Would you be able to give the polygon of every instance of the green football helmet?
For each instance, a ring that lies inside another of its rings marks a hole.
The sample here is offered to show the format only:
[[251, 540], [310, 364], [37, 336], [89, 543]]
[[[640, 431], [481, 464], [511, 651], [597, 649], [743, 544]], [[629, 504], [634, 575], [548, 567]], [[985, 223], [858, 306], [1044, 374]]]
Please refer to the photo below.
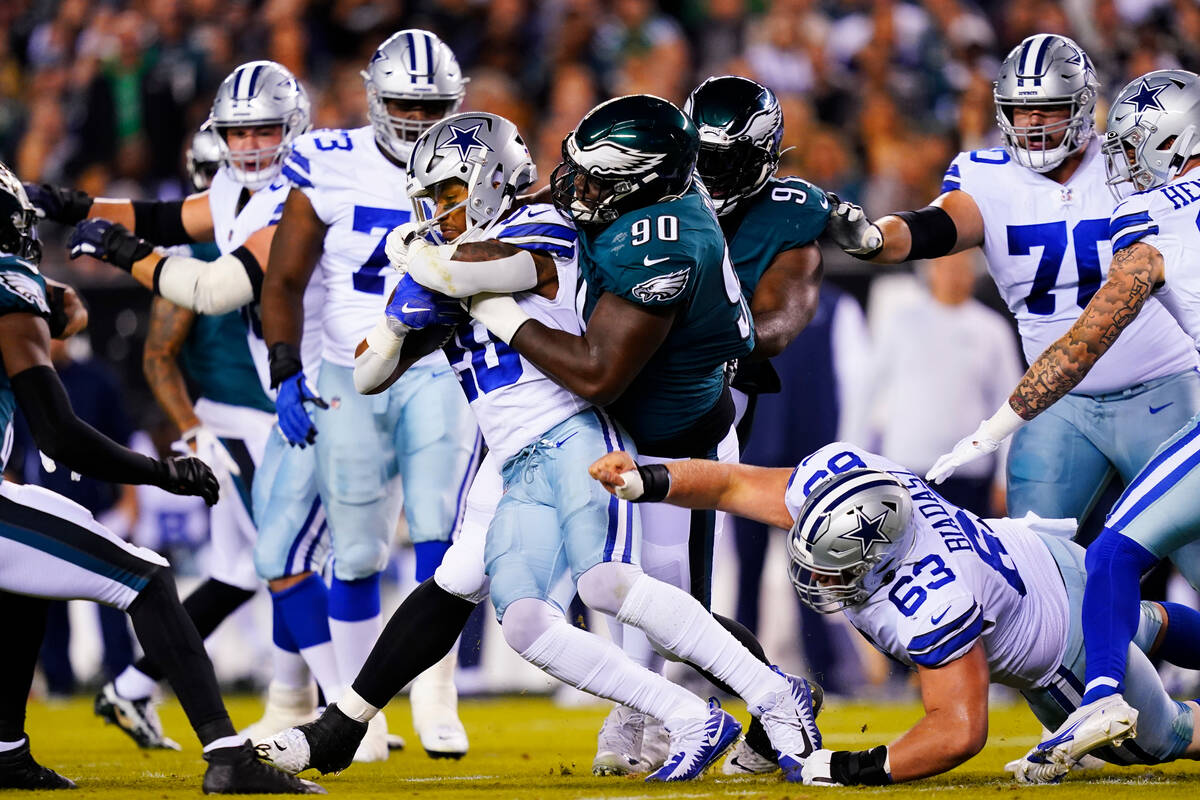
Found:
[[723, 215], [733, 211], [741, 200], [756, 193], [774, 173], [778, 165], [783, 131], [783, 113], [775, 94], [768, 88], [750, 79], [734, 76], [721, 76], [707, 79], [691, 93], [683, 108], [698, 128], [700, 143], [697, 170], [711, 194], [718, 214]]
[[623, 214], [685, 193], [692, 183], [699, 145], [697, 130], [689, 117], [668, 101], [651, 95], [629, 95], [605, 102], [592, 109], [563, 141], [562, 160], [550, 178], [554, 204], [577, 223], [607, 225]]

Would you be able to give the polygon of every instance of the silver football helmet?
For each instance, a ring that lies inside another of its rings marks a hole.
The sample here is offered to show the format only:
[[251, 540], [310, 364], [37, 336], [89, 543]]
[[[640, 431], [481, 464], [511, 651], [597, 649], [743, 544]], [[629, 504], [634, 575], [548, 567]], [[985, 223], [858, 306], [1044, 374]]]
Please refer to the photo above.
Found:
[[[1003, 61], [994, 88], [997, 122], [1003, 136], [1005, 148], [1016, 162], [1038, 172], [1047, 172], [1058, 166], [1069, 156], [1085, 147], [1090, 139], [1094, 128], [1094, 109], [1100, 84], [1089, 57], [1072, 39], [1056, 34], [1037, 34], [1027, 38], [1013, 49]], [[1055, 108], [1069, 107], [1067, 119], [1044, 125], [1017, 127], [1014, 122], [1013, 110], [1036, 106]], [[1061, 141], [1051, 144], [1060, 134]]]
[[[222, 163], [236, 180], [248, 189], [255, 190], [265, 187], [278, 175], [295, 139], [311, 128], [311, 108], [309, 99], [303, 87], [287, 69], [278, 63], [263, 60], [250, 62], [237, 67], [222, 83], [217, 91], [206, 126], [217, 132]], [[282, 138], [279, 144], [271, 147], [232, 153], [226, 139], [226, 128], [263, 125], [282, 125]]]
[[[445, 215], [465, 206], [468, 227], [455, 241], [470, 241], [472, 235], [483, 231], [507, 212], [517, 194], [537, 180], [537, 172], [528, 149], [514, 124], [498, 115], [482, 112], [470, 112], [449, 117], [436, 123], [418, 138], [413, 147], [408, 167], [409, 175], [408, 192], [423, 230], [429, 230]], [[467, 197], [463, 203], [435, 216], [429, 214], [435, 186], [448, 179], [457, 179], [466, 185]]]
[[[369, 118], [374, 128], [376, 141], [388, 153], [402, 162], [407, 162], [417, 138], [439, 120], [456, 113], [462, 102], [467, 82], [451, 49], [434, 34], [420, 29], [406, 29], [395, 33], [379, 46], [362, 75], [367, 93]], [[388, 99], [419, 103], [439, 116], [421, 121], [390, 115], [386, 105]]]
[[832, 613], [863, 602], [881, 585], [888, 569], [902, 561], [912, 547], [914, 538], [910, 525], [913, 505], [909, 491], [891, 474], [872, 469], [854, 469], [834, 475], [814, 486], [787, 536], [791, 580], [802, 601], [819, 613]]
[[221, 165], [222, 160], [221, 137], [207, 125], [198, 130], [193, 136], [186, 152], [186, 167], [190, 181], [195, 191], [200, 192], [208, 188]]
[[1110, 190], [1120, 200], [1123, 183], [1132, 183], [1135, 191], [1143, 191], [1171, 182], [1190, 157], [1200, 155], [1200, 75], [1184, 70], [1157, 70], [1136, 79], [1123, 88], [1110, 108], [1103, 148]]

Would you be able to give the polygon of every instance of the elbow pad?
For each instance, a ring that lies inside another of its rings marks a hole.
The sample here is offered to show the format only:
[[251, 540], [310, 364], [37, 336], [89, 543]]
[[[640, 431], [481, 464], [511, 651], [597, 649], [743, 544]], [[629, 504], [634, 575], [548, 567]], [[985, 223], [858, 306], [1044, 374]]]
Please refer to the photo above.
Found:
[[263, 272], [254, 255], [245, 247], [240, 248], [211, 262], [183, 256], [168, 256], [161, 260], [155, 268], [153, 287], [155, 293], [180, 306], [202, 314], [222, 314], [239, 308], [257, 299], [261, 294]]
[[182, 217], [183, 200], [169, 201], [144, 201], [136, 200], [132, 202], [135, 223], [134, 234], [160, 245], [169, 245], [189, 244], [194, 241], [183, 226]]
[[920, 210], [900, 212], [894, 215], [906, 223], [910, 231], [912, 245], [906, 260], [931, 259], [947, 255], [953, 248], [957, 241], [957, 229], [953, 220], [944, 209], [934, 206], [928, 206]]
[[531, 252], [524, 250], [498, 259], [478, 262], [454, 260], [452, 247], [430, 245], [421, 239], [409, 244], [407, 266], [408, 272], [418, 284], [449, 297], [466, 298], [483, 292], [505, 294], [533, 289], [537, 284], [537, 268]]

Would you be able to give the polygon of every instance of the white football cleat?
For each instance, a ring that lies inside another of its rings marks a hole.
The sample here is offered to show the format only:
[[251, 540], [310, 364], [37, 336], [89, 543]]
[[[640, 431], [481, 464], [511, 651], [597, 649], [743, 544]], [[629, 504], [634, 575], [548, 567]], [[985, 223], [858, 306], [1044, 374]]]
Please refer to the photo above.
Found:
[[153, 698], [127, 699], [118, 694], [113, 683], [109, 682], [104, 685], [94, 699], [94, 713], [108, 724], [114, 724], [144, 749], [163, 749], [179, 751], [181, 747], [178, 743], [164, 735], [161, 723], [155, 708], [156, 702]]
[[1139, 711], [1127, 703], [1121, 695], [1113, 694], [1083, 706], [1072, 712], [1052, 736], [1038, 744], [1023, 760], [1054, 765], [1061, 777], [1089, 753], [1101, 747], [1119, 745], [1125, 741], [1136, 736]]
[[597, 776], [629, 775], [649, 772], [654, 768], [642, 756], [642, 742], [646, 719], [643, 714], [623, 705], [616, 704], [605, 719], [599, 732], [597, 753], [593, 762], [592, 773]]
[[367, 732], [356, 750], [353, 761], [359, 763], [381, 762], [387, 760], [389, 753], [387, 723], [384, 714], [381, 710], [369, 721]]
[[678, 721], [670, 732], [671, 752], [665, 763], [646, 778], [646, 782], [671, 781], [684, 781], [697, 779], [737, 741], [741, 733], [741, 726], [733, 716], [722, 710], [716, 698], [709, 698], [709, 714], [704, 718]]
[[272, 681], [268, 686], [264, 711], [261, 718], [239, 732], [239, 736], [257, 742], [277, 732], [296, 727], [316, 719], [317, 689], [315, 683], [299, 688], [287, 687]]
[[454, 681], [457, 653], [453, 650], [432, 667], [417, 677], [411, 684], [410, 697], [413, 725], [424, 749], [431, 758], [444, 758], [461, 759], [469, 750], [469, 740], [464, 726], [458, 717], [457, 706], [458, 696]]
[[765, 758], [750, 747], [743, 738], [739, 740], [722, 766], [722, 774], [730, 775], [768, 774], [779, 770], [779, 765], [773, 760]]
[[805, 679], [783, 673], [776, 667], [771, 667], [787, 681], [787, 688], [769, 701], [749, 710], [759, 719], [779, 757], [778, 764], [788, 781], [800, 781], [803, 761], [822, 746], [822, 738], [815, 722], [812, 693], [808, 683]]

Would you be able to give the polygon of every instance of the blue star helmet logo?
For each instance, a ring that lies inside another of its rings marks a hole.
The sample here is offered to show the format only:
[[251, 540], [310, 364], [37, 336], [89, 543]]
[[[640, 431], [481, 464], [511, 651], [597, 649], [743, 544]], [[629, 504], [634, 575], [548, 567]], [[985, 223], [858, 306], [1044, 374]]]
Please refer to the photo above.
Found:
[[465, 161], [470, 157], [471, 151], [475, 148], [480, 148], [485, 152], [492, 149], [478, 137], [478, 133], [483, 126], [484, 122], [478, 122], [473, 127], [461, 128], [455, 125], [449, 125], [450, 136], [437, 147], [438, 151], [453, 148], [458, 150], [460, 160]]
[[876, 517], [872, 518], [866, 516], [860, 508], [855, 510], [859, 523], [856, 529], [839, 535], [838, 538], [858, 541], [861, 547], [862, 557], [865, 558], [869, 550], [875, 543], [888, 544], [892, 541], [880, 530], [889, 512], [885, 510]]
[[1131, 104], [1135, 106], [1135, 113], [1141, 113], [1148, 110], [1165, 110], [1159, 100], [1159, 95], [1170, 85], [1165, 83], [1157, 86], [1150, 86], [1147, 80], [1143, 79], [1138, 91], [1121, 102], [1125, 104]]

